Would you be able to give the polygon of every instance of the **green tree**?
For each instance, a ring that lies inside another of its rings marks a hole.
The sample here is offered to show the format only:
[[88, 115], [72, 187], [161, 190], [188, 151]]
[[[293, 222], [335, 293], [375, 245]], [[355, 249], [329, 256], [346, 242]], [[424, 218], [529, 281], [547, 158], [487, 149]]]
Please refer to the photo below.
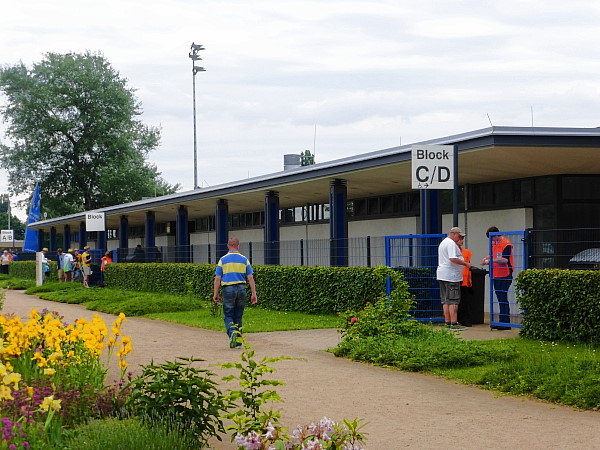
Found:
[[[12, 229], [14, 233], [13, 234], [15, 240], [20, 240], [24, 239], [26, 224], [20, 221], [16, 216], [12, 215], [10, 207], [9, 198], [8, 194], [0, 194], [0, 229], [5, 230]], [[10, 215], [10, 221], [9, 218], [9, 213]]]
[[147, 155], [159, 145], [160, 129], [143, 124], [138, 118], [141, 114], [141, 106], [134, 95], [134, 91], [101, 54], [83, 54], [64, 54], [48, 53], [30, 69], [22, 63], [0, 69], [0, 90], [6, 95], [6, 103], [0, 111], [8, 125], [6, 134], [13, 145], [0, 144], [0, 166], [6, 169], [9, 175], [9, 189], [13, 194], [32, 193], [37, 181], [40, 185], [43, 209], [50, 217], [69, 214], [137, 200], [143, 197], [175, 193], [181, 186], [168, 184], [160, 175], [155, 166], [146, 161]]

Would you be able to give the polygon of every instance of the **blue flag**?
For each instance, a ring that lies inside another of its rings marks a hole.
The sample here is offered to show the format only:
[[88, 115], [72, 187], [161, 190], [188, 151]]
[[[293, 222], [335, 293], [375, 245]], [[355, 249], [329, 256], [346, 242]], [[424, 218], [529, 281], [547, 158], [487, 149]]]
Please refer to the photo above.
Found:
[[[37, 183], [36, 185], [29, 211], [29, 217], [28, 215], [27, 225], [39, 221], [40, 217], [40, 191], [39, 186]], [[24, 252], [36, 252], [39, 250], [38, 245], [38, 230], [30, 229], [28, 225], [26, 229], [24, 244], [23, 249]]]

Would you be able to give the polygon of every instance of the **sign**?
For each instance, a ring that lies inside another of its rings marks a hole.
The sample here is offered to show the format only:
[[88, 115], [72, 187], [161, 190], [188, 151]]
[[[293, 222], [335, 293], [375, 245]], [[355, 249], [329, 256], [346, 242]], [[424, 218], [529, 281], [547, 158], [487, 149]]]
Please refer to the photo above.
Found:
[[454, 146], [450, 145], [412, 145], [412, 189], [454, 189]]
[[14, 240], [13, 230], [0, 230], [0, 242], [3, 243], [10, 243], [12, 244]]
[[105, 212], [87, 212], [86, 215], [86, 231], [105, 231]]

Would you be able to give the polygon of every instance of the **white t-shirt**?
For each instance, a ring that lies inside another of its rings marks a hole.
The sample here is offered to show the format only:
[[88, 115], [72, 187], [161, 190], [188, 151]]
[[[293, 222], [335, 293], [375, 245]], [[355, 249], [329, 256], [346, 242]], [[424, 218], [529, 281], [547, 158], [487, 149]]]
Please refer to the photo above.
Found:
[[450, 261], [450, 258], [456, 258], [464, 261], [464, 259], [457, 243], [448, 237], [446, 237], [440, 244], [438, 248], [438, 256], [437, 279], [440, 280], [454, 282], [460, 282], [463, 278], [463, 266]]

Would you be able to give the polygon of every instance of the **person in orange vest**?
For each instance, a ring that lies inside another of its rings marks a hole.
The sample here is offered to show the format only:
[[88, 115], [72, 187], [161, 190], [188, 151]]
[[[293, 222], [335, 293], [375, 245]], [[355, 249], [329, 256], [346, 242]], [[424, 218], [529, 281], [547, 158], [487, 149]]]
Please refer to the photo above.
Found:
[[[458, 322], [462, 325], [468, 327], [472, 326], [469, 310], [469, 305], [473, 298], [472, 277], [471, 271], [467, 266], [463, 266], [463, 279], [460, 287], [461, 291], [461, 300], [458, 307]], [[462, 255], [465, 262], [470, 263], [473, 253], [464, 247], [464, 236], [460, 236], [457, 242], [457, 244], [461, 250]]]
[[[489, 255], [482, 259], [482, 265], [490, 265], [490, 274], [492, 275], [493, 287], [498, 301], [499, 309], [498, 321], [502, 323], [510, 323], [510, 305], [508, 299], [508, 291], [512, 282], [514, 265], [513, 260], [513, 245], [507, 238], [501, 235], [494, 235], [492, 238], [492, 256]], [[490, 226], [486, 232], [486, 236], [489, 238], [492, 232], [499, 233], [499, 229], [495, 226]], [[492, 326], [492, 329], [503, 330], [507, 330], [511, 327], [503, 326]]]

